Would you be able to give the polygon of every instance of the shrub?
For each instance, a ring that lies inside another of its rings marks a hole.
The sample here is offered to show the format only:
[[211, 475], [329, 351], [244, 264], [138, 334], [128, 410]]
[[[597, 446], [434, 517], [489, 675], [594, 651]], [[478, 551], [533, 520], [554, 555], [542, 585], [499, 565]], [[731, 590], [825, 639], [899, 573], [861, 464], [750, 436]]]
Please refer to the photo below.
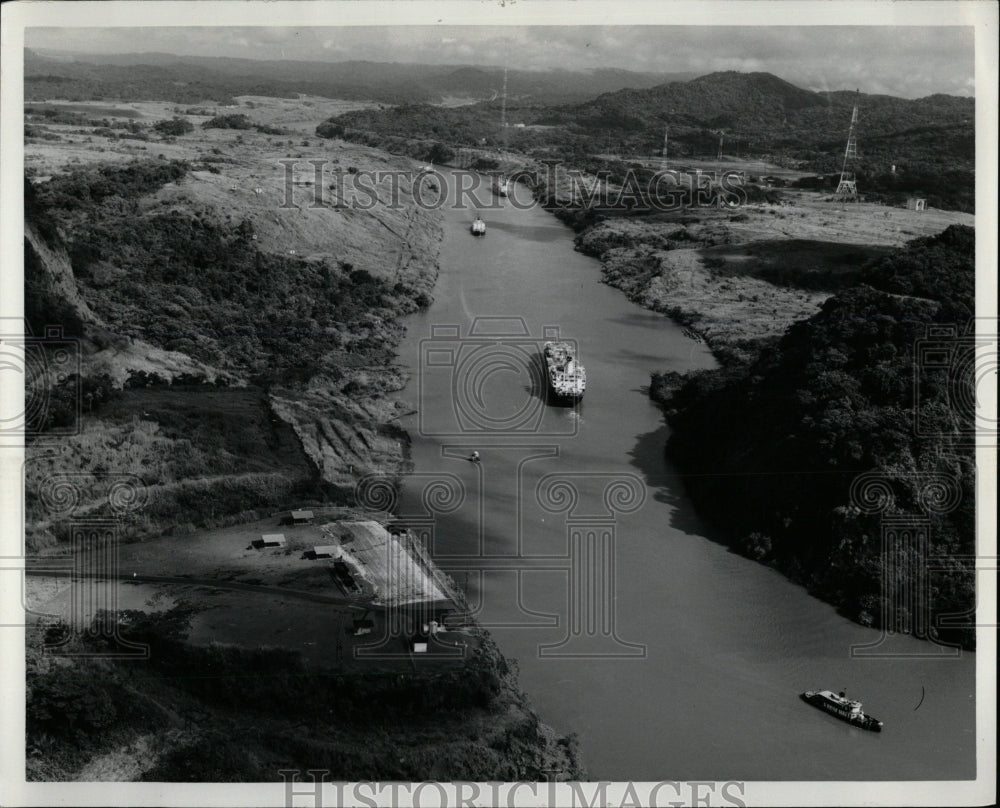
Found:
[[170, 120], [158, 121], [153, 127], [156, 131], [164, 135], [177, 136], [183, 135], [194, 131], [194, 126], [187, 119], [180, 117], [175, 117]]

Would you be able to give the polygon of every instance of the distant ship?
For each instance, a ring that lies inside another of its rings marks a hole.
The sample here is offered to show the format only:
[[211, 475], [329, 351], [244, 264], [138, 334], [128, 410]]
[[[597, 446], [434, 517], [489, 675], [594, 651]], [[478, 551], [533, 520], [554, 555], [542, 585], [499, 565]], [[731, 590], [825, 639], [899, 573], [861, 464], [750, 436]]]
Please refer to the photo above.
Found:
[[499, 176], [494, 178], [492, 187], [493, 193], [500, 197], [504, 197], [508, 196], [510, 180], [504, 175]]
[[585, 368], [579, 362], [574, 355], [572, 347], [567, 342], [545, 342], [543, 352], [547, 368], [548, 385], [552, 394], [557, 400], [572, 402], [580, 400], [583, 396], [586, 386], [586, 377]]
[[827, 690], [807, 691], [801, 694], [801, 698], [808, 703], [860, 728], [880, 733], [884, 724], [863, 712], [861, 702], [848, 699], [842, 691], [839, 695]]
[[476, 236], [483, 236], [486, 232], [486, 223], [478, 216], [471, 226], [471, 233]]

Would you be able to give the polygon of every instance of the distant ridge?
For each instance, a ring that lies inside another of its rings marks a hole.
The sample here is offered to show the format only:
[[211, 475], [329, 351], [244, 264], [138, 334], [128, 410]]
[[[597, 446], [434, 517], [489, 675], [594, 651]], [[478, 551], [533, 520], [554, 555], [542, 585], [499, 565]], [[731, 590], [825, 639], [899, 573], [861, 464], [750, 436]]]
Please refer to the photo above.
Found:
[[[50, 96], [53, 79], [62, 79], [60, 90], [74, 101], [85, 98], [148, 100], [153, 97], [187, 103], [208, 100], [224, 101], [237, 94], [272, 94], [287, 96], [300, 93], [397, 103], [435, 103], [450, 95], [477, 100], [490, 99], [502, 86], [503, 66], [443, 65], [355, 60], [331, 62], [187, 56], [158, 52], [102, 55], [48, 50], [43, 53], [25, 49], [26, 98], [30, 100]], [[536, 103], [557, 104], [581, 102], [601, 93], [631, 87], [648, 88], [665, 82], [692, 79], [696, 73], [648, 73], [606, 68], [586, 70], [508, 70], [509, 96]], [[190, 87], [210, 95], [194, 98]]]
[[[670, 138], [680, 154], [706, 154], [724, 132], [729, 153], [742, 142], [743, 153], [765, 153], [779, 150], [831, 152], [845, 139], [856, 92], [852, 90], [813, 92], [771, 74], [727, 71], [700, 76], [692, 80], [604, 93], [589, 101], [554, 107], [537, 122], [565, 127], [570, 133], [611, 143], [621, 152], [651, 153], [662, 140], [665, 126], [670, 126]], [[970, 168], [974, 163], [975, 98], [937, 94], [913, 100], [860, 93], [859, 153], [869, 157], [880, 155], [926, 159], [932, 162]]]

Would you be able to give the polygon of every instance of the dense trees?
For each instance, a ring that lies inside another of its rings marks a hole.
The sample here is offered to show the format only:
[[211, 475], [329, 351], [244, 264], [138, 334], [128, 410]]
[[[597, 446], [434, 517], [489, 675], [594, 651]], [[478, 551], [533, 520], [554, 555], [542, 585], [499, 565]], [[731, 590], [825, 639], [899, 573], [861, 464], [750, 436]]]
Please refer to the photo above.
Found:
[[157, 122], [153, 127], [159, 133], [170, 136], [177, 136], [189, 133], [194, 130], [194, 126], [186, 118], [175, 116], [174, 118]]
[[[974, 307], [974, 231], [955, 225], [936, 237], [915, 240], [898, 253], [873, 261], [863, 272], [864, 283], [831, 297], [816, 316], [795, 325], [751, 365], [695, 374], [670, 398], [672, 434], [667, 450], [683, 469], [693, 501], [721, 527], [737, 549], [784, 569], [861, 622], [878, 625], [884, 612], [879, 514], [866, 513], [851, 488], [863, 473], [874, 472], [892, 494], [889, 514], [930, 520], [930, 554], [940, 557], [930, 585], [930, 617], [969, 611], [974, 606], [972, 562], [960, 559], [975, 552], [974, 456], [968, 444], [970, 423], [960, 403], [971, 398], [972, 375], [960, 373], [964, 329]], [[918, 352], [930, 326], [955, 325], [954, 336], [937, 340], [951, 364], [944, 369], [922, 363]], [[945, 486], [958, 501], [952, 510], [928, 507], [927, 485]], [[969, 645], [975, 640], [971, 628], [940, 630], [939, 637]], [[912, 620], [917, 616], [895, 614], [893, 619]]]
[[[365, 271], [258, 250], [250, 223], [221, 224], [208, 217], [177, 211], [143, 213], [121, 203], [155, 191], [168, 181], [180, 181], [188, 167], [177, 162], [147, 161], [114, 168], [84, 169], [53, 179], [38, 190], [29, 184], [28, 221], [48, 222], [53, 208], [79, 214], [81, 221], [65, 220], [67, 247], [81, 295], [101, 318], [116, 324], [118, 334], [141, 338], [159, 347], [180, 351], [211, 365], [276, 378], [308, 378], [321, 356], [341, 346], [344, 329], [350, 330], [372, 312], [394, 307], [409, 293], [378, 280]], [[33, 282], [26, 286], [28, 314], [40, 323], [51, 317], [53, 301], [41, 294], [32, 294]]]

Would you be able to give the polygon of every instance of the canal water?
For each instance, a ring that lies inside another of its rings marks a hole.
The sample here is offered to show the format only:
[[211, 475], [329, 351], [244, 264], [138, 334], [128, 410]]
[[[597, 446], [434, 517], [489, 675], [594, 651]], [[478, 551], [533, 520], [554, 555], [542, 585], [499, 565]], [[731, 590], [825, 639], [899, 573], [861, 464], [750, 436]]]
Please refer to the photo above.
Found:
[[[469, 233], [475, 212], [445, 206], [441, 269], [431, 308], [409, 318], [399, 360], [412, 372], [404, 397], [418, 410], [401, 422], [412, 438], [413, 473], [403, 484], [399, 512], [427, 535], [433, 556], [466, 591], [478, 618], [494, 635], [505, 655], [518, 661], [522, 686], [543, 720], [564, 733], [576, 732], [591, 780], [908, 780], [963, 779], [975, 777], [975, 658], [906, 637], [890, 637], [854, 624], [770, 569], [727, 551], [692, 509], [679, 476], [663, 456], [668, 427], [647, 394], [650, 370], [691, 371], [716, 365], [709, 352], [666, 318], [629, 302], [621, 292], [600, 283], [599, 263], [573, 250], [573, 232], [540, 208], [520, 209], [510, 205], [481, 211], [488, 231], [481, 239]], [[575, 345], [588, 377], [586, 396], [577, 408], [546, 403], [539, 356], [541, 342], [556, 335]], [[886, 726], [882, 734], [869, 733], [828, 717], [798, 699], [804, 689], [845, 690]]]

